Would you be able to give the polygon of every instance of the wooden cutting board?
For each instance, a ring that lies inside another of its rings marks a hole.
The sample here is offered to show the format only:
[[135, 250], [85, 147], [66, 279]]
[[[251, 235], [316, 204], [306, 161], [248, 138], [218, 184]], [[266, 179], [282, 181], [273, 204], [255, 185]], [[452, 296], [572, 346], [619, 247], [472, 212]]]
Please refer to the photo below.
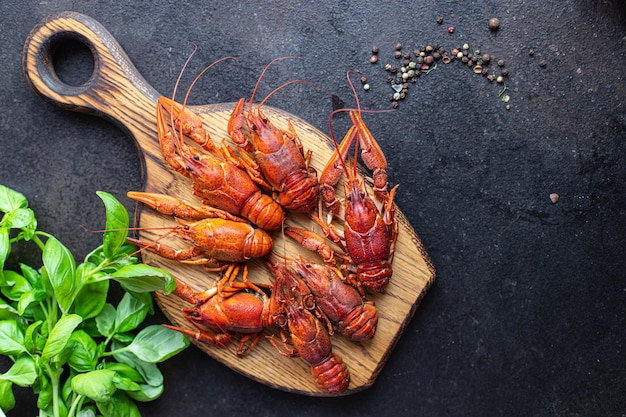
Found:
[[[27, 82], [34, 91], [51, 103], [66, 109], [94, 114], [109, 119], [127, 131], [136, 141], [143, 163], [144, 191], [165, 193], [199, 204], [199, 200], [191, 193], [190, 181], [170, 168], [162, 158], [158, 142], [155, 117], [155, 107], [159, 94], [143, 79], [120, 46], [108, 31], [93, 18], [73, 12], [64, 12], [44, 18], [31, 32], [26, 41], [23, 53], [23, 66]], [[373, 340], [356, 344], [337, 334], [332, 337], [333, 351], [340, 355], [348, 366], [351, 374], [351, 382], [345, 394], [357, 392], [372, 385], [423, 297], [435, 278], [435, 270], [419, 238], [401, 211], [396, 210], [400, 230], [393, 265], [394, 273], [385, 293], [367, 296], [375, 301], [379, 314], [378, 330]], [[316, 388], [309, 365], [300, 358], [290, 359], [279, 355], [266, 339], [240, 359], [222, 348], [200, 344], [199, 348], [215, 359], [238, 372], [257, 381], [281, 390], [316, 396], [328, 395]], [[94, 59], [94, 71], [88, 81], [79, 86], [68, 86], [57, 77], [53, 65], [54, 50], [68, 40], [83, 42], [90, 50]], [[327, 136], [295, 115], [267, 106], [264, 113], [279, 127], [286, 128], [288, 119], [292, 121], [305, 147], [313, 151], [312, 165], [320, 172], [334, 149]], [[212, 285], [215, 277], [196, 266], [184, 265], [144, 252], [143, 261], [167, 270], [196, 290], [204, 290]], [[218, 141], [227, 136], [226, 125], [237, 97], [232, 102], [189, 107], [200, 115], [213, 139]], [[156, 302], [171, 322], [178, 326], [192, 328], [182, 317], [181, 308], [189, 306], [175, 297], [155, 293]], [[280, 237], [280, 232], [274, 232], [275, 249], [294, 257], [300, 254], [314, 261], [322, 262], [318, 255]], [[172, 219], [145, 208], [138, 207], [138, 225], [147, 228], [176, 224]], [[266, 283], [270, 273], [258, 263], [251, 263], [250, 279]], [[289, 214], [288, 224], [305, 228], [314, 228], [314, 223], [305, 216]], [[145, 231], [139, 233], [141, 239], [154, 240], [163, 232]], [[189, 373], [193, 372], [196, 365], [189, 363]]]

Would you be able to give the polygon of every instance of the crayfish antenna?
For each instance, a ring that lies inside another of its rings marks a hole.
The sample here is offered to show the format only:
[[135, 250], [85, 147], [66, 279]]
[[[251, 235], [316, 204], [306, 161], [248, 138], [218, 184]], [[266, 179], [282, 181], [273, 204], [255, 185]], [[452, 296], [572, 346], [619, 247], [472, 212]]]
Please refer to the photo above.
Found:
[[[171, 126], [174, 126], [174, 117], [175, 111], [174, 104], [177, 91], [183, 75], [192, 58], [198, 50], [198, 46], [194, 42], [190, 42], [193, 46], [193, 50], [187, 58], [177, 78], [173, 91], [169, 110]], [[238, 63], [237, 59], [232, 56], [225, 56], [206, 66], [200, 73], [196, 75], [186, 91], [182, 104], [181, 115], [184, 111], [186, 106], [192, 89], [199, 80], [210, 68], [223, 61], [231, 59]], [[180, 122], [179, 134], [175, 136], [175, 140], [176, 146], [179, 151], [182, 147], [183, 129], [183, 124]]]
[[255, 96], [261, 81], [267, 71], [275, 62], [288, 59], [295, 59], [304, 60], [304, 58], [297, 56], [286, 56], [284, 57], [279, 57], [272, 60], [267, 64], [261, 73], [256, 83], [251, 96], [249, 100], [249, 111], [251, 111]]

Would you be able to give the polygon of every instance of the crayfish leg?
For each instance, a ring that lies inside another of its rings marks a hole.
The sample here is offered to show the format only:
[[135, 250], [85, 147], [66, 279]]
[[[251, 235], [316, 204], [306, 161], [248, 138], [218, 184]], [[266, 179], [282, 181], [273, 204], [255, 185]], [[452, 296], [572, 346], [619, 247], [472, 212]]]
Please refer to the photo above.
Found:
[[[168, 325], [163, 323], [162, 326], [179, 332], [198, 342], [214, 345], [220, 346], [232, 352], [233, 351], [226, 344], [232, 340], [232, 336], [227, 333], [212, 334], [207, 331], [203, 330], [199, 328], [195, 331], [175, 326]], [[232, 353], [236, 354], [235, 352]]]

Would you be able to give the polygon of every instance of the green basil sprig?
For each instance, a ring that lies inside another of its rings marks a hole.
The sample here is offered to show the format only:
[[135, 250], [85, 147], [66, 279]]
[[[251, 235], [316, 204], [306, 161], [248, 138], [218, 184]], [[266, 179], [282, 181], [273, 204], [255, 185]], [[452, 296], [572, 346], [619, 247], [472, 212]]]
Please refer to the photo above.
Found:
[[[83, 262], [78, 264], [70, 251], [55, 237], [37, 229], [37, 220], [24, 195], [0, 184], [0, 288], [0, 353], [13, 360], [13, 365], [0, 376], [0, 417], [15, 407], [13, 385], [33, 388], [41, 416], [61, 417], [116, 416], [140, 416], [135, 401], [152, 401], [163, 393], [163, 377], [156, 364], [180, 352], [189, 345], [189, 340], [178, 332], [156, 325], [139, 328], [143, 321], [154, 309], [151, 292], [160, 290], [169, 293], [175, 289], [176, 283], [168, 272], [138, 262], [134, 247], [126, 242], [129, 217], [123, 205], [109, 193], [96, 192], [105, 204], [106, 222], [103, 244], [87, 255]], [[31, 242], [41, 253], [42, 266], [38, 268], [20, 263], [20, 271], [5, 270], [4, 266], [14, 243], [19, 241]], [[116, 307], [107, 298], [111, 281], [117, 281], [125, 291]]]

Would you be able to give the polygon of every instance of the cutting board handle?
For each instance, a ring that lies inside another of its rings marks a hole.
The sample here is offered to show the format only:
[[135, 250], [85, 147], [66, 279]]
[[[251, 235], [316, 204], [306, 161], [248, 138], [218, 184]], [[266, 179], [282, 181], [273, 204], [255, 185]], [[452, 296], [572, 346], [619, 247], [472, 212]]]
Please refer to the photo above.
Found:
[[[23, 69], [27, 82], [32, 89], [46, 100], [65, 109], [95, 114], [109, 119], [129, 131], [136, 140], [146, 136], [137, 133], [155, 132], [155, 105], [159, 94], [143, 79], [117, 41], [99, 22], [88, 16], [76, 12], [66, 11], [45, 18], [32, 29], [25, 43], [23, 54]], [[68, 41], [77, 41], [83, 43], [90, 51], [94, 59], [93, 72], [85, 83], [77, 86], [69, 85], [61, 80], [55, 71], [54, 64], [54, 53]]]

